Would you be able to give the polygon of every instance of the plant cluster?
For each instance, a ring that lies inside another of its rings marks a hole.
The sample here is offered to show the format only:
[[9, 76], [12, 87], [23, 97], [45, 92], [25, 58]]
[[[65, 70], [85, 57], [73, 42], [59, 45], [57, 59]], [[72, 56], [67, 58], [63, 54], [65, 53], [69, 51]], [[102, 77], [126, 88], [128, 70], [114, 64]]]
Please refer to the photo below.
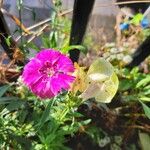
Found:
[[[13, 69], [17, 72], [17, 80], [1, 82], [0, 89], [0, 149], [5, 150], [17, 149], [18, 150], [65, 150], [70, 149], [69, 145], [71, 140], [77, 137], [81, 137], [91, 141], [91, 144], [98, 148], [107, 148], [112, 150], [117, 149], [136, 149], [141, 147], [145, 150], [148, 146], [150, 127], [148, 123], [150, 116], [150, 110], [149, 106], [150, 98], [150, 75], [142, 72], [138, 67], [131, 69], [124, 68], [132, 59], [130, 54], [131, 48], [126, 41], [122, 47], [117, 47], [115, 43], [107, 43], [102, 47], [103, 53], [101, 58], [97, 56], [93, 62], [88, 66], [81, 66], [77, 63], [73, 64], [68, 55], [70, 50], [74, 49], [78, 49], [82, 52], [86, 53], [86, 48], [81, 45], [69, 45], [70, 21], [66, 17], [59, 15], [61, 10], [61, 0], [54, 0], [55, 10], [52, 15], [50, 25], [51, 29], [49, 34], [43, 34], [40, 36], [42, 45], [39, 47], [31, 41], [22, 41], [20, 48], [27, 49], [23, 52], [27, 61], [23, 67], [13, 65]], [[131, 132], [139, 139], [137, 143], [133, 141], [128, 143], [128, 138]], [[132, 23], [139, 22], [139, 15], [132, 19]], [[30, 48], [35, 49], [36, 53], [31, 57]], [[83, 148], [78, 141], [77, 148]], [[9, 39], [6, 39], [9, 45]]]

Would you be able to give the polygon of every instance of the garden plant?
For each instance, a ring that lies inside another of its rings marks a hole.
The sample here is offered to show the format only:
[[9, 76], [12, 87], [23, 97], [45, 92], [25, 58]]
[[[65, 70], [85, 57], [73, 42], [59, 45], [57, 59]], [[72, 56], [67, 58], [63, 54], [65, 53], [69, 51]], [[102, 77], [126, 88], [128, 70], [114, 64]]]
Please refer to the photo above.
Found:
[[[67, 150], [71, 149], [76, 150], [98, 150], [102, 149], [107, 150], [141, 150], [148, 150], [150, 145], [150, 87], [150, 58], [148, 55], [142, 64], [138, 66], [129, 65], [136, 56], [132, 56], [134, 50], [150, 35], [149, 20], [141, 13], [136, 14], [130, 19], [124, 19], [119, 27], [122, 36], [119, 46], [117, 42], [108, 42], [101, 45], [95, 50], [94, 48], [96, 44], [88, 34], [85, 35], [84, 42], [83, 39], [94, 0], [85, 6], [90, 10], [85, 10], [87, 14], [87, 19], [82, 14], [81, 5], [76, 5], [82, 1], [75, 0], [75, 4], [73, 12], [73, 21], [66, 15], [71, 11], [63, 11], [61, 0], [54, 0], [50, 22], [44, 24], [36, 30], [26, 28], [21, 21], [21, 12], [24, 6], [22, 0], [17, 0], [17, 6], [20, 17], [11, 16], [16, 23], [18, 27], [16, 31], [19, 36], [15, 42], [13, 35], [2, 34], [0, 39], [4, 38], [3, 42], [7, 45], [6, 54], [0, 53], [0, 150]], [[83, 28], [79, 29], [76, 23], [77, 17], [81, 17], [78, 24], [84, 22]], [[92, 61], [88, 61], [91, 50], [96, 53]], [[136, 46], [130, 41], [131, 35], [135, 40]], [[40, 45], [33, 41], [36, 37], [40, 40]], [[76, 11], [80, 12], [81, 16], [75, 13]], [[82, 58], [78, 57], [81, 52]], [[7, 13], [3, 11], [3, 15]], [[82, 57], [84, 57], [85, 61], [83, 61]]]

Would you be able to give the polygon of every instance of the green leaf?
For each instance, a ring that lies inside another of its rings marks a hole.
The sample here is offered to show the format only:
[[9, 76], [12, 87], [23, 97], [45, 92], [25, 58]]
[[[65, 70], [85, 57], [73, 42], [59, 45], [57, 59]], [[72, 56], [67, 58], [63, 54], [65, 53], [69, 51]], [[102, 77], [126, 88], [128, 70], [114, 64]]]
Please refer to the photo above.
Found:
[[10, 40], [11, 36], [9, 36], [5, 39], [6, 41], [6, 43], [9, 47], [11, 44]]
[[150, 95], [150, 89], [146, 90], [144, 90], [143, 93], [145, 95]]
[[0, 89], [0, 96], [1, 98], [10, 87], [10, 85], [3, 85], [5, 86], [1, 86]]
[[40, 129], [48, 119], [48, 117], [51, 117], [49, 116], [51, 108], [52, 107], [55, 100], [55, 99], [51, 100], [50, 100], [44, 112], [43, 113], [43, 114], [38, 124], [37, 125], [38, 129]]
[[78, 112], [74, 112], [72, 115], [77, 118], [79, 117], [83, 117], [85, 115], [82, 115], [82, 114]]
[[22, 149], [23, 150], [31, 150], [32, 145], [30, 140], [22, 136], [14, 135], [15, 134], [11, 134], [9, 135], [12, 140], [14, 140], [21, 145]]
[[142, 104], [143, 108], [144, 111], [146, 116], [150, 119], [150, 108], [145, 104], [141, 101], [139, 102]]
[[139, 136], [142, 149], [143, 150], [149, 150], [150, 146], [150, 136], [148, 134], [144, 133], [141, 133], [140, 131]]
[[150, 89], [150, 85], [148, 85], [144, 87], [144, 90], [149, 90]]
[[12, 101], [8, 104], [10, 105], [7, 105], [5, 109], [1, 112], [1, 115], [4, 115], [11, 112], [12, 111], [16, 110], [21, 107], [25, 104], [25, 102], [20, 100], [14, 100], [16, 101]]
[[87, 125], [91, 122], [91, 119], [86, 119], [88, 120], [81, 121], [79, 124], [84, 125], [82, 126]]
[[124, 95], [126, 96], [122, 96], [123, 100], [127, 102], [132, 101], [137, 101], [137, 95]]
[[141, 80], [141, 81], [137, 83], [136, 88], [139, 88], [145, 86], [149, 83], [150, 83], [150, 76], [146, 77], [146, 78]]
[[58, 32], [56, 31], [52, 31], [50, 34], [49, 39], [50, 39], [49, 43], [50, 41], [50, 47], [52, 48], [56, 48], [57, 46], [58, 36]]
[[150, 29], [149, 28], [147, 29], [142, 30], [142, 32], [145, 38], [148, 38], [146, 37], [150, 36]]
[[71, 46], [66, 46], [63, 48], [62, 49], [62, 53], [68, 53], [70, 50], [77, 49], [83, 52], [84, 53], [88, 52], [87, 51], [85, 47], [81, 45], [69, 45]]
[[40, 51], [39, 47], [34, 44], [35, 43], [29, 42], [31, 43], [27, 43], [26, 47], [30, 48], [38, 52]]
[[10, 104], [5, 107], [10, 111], [11, 111], [15, 110], [19, 108], [23, 105], [25, 104], [25, 102], [21, 100], [18, 100], [14, 101], [10, 102], [12, 103], [8, 103]]
[[44, 35], [40, 38], [42, 39], [42, 44], [44, 48], [50, 48], [50, 40], [48, 36]]
[[32, 8], [32, 12], [31, 10], [32, 13], [32, 17], [35, 22], [36, 18], [36, 15], [35, 8]]
[[17, 97], [0, 97], [0, 104], [7, 104], [11, 102], [12, 101], [20, 99]]
[[124, 91], [128, 90], [133, 87], [133, 81], [126, 79], [124, 79], [120, 81], [119, 88], [120, 91]]
[[20, 123], [23, 123], [25, 121], [26, 117], [28, 114], [29, 113], [27, 109], [22, 109], [19, 114], [19, 119]]
[[143, 14], [139, 13], [138, 14], [134, 16], [132, 20], [129, 22], [135, 25], [139, 25], [141, 21], [143, 18]]
[[143, 96], [139, 98], [141, 99], [139, 100], [150, 102], [150, 97]]

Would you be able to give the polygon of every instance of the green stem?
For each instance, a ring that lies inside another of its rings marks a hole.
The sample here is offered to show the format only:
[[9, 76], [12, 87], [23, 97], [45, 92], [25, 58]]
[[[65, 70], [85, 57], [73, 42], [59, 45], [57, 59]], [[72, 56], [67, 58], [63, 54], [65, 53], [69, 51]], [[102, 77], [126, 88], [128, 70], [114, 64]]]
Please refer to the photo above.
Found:
[[18, 6], [19, 13], [19, 17], [20, 23], [19, 30], [21, 38], [21, 47], [22, 47], [21, 49], [24, 53], [24, 47], [22, 46], [23, 44], [23, 35], [22, 37], [23, 34], [21, 26], [22, 26], [22, 0], [18, 0], [19, 8]]
[[69, 108], [68, 107], [64, 109], [61, 116], [59, 120], [61, 122], [69, 111]]

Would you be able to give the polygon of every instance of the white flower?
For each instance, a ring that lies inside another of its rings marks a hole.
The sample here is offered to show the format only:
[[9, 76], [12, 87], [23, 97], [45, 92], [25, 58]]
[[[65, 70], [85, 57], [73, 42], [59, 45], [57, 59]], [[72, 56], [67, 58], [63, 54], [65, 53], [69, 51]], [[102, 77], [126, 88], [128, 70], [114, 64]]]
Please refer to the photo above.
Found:
[[120, 54], [117, 54], [117, 58], [118, 60], [122, 60], [124, 56], [121, 52]]
[[121, 52], [125, 51], [124, 48], [120, 47], [122, 48], [119, 48], [119, 52]]
[[123, 57], [123, 62], [127, 64], [131, 62], [132, 61], [132, 57], [129, 55], [125, 55], [127, 56]]
[[106, 43], [105, 46], [106, 47], [108, 48], [115, 47], [115, 43]]
[[110, 52], [116, 54], [118, 51], [118, 49], [116, 48], [112, 48], [111, 47]]

